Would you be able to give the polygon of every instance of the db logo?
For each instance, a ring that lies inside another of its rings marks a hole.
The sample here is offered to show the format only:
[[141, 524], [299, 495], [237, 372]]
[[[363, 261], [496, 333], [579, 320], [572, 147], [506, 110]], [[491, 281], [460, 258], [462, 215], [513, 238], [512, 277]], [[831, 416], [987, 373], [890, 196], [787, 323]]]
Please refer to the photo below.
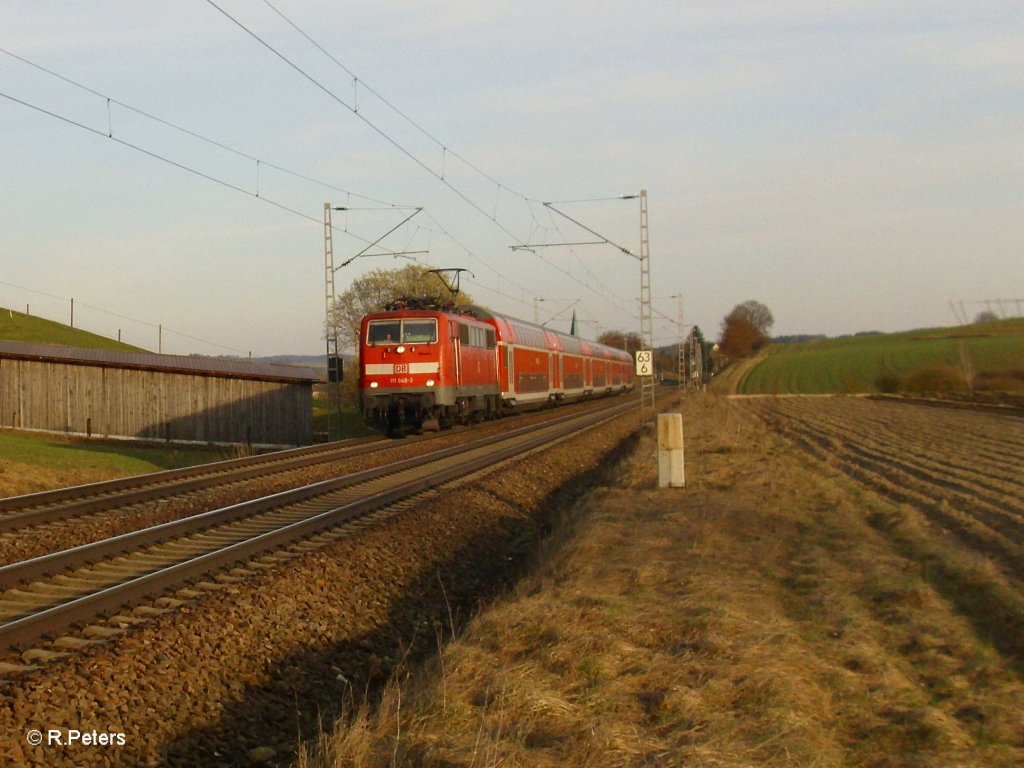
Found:
[[405, 373], [409, 372], [409, 364], [395, 364], [394, 369], [395, 374]]

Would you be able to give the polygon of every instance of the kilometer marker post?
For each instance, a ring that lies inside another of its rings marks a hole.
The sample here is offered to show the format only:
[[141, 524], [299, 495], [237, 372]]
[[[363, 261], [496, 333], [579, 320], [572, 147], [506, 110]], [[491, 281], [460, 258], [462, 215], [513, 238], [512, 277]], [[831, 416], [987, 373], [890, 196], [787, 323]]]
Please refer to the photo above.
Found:
[[658, 415], [657, 427], [658, 431], [658, 464], [659, 488], [670, 487], [685, 487], [684, 454], [684, 442], [682, 418], [682, 413], [665, 413]]

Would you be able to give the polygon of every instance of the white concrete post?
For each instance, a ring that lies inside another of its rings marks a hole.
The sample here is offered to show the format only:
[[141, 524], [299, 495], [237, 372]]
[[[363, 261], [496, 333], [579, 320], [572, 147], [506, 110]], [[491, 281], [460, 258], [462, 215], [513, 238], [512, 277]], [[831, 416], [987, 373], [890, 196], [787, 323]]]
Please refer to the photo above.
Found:
[[681, 413], [667, 413], [658, 415], [658, 461], [659, 487], [685, 487], [684, 458], [684, 437]]

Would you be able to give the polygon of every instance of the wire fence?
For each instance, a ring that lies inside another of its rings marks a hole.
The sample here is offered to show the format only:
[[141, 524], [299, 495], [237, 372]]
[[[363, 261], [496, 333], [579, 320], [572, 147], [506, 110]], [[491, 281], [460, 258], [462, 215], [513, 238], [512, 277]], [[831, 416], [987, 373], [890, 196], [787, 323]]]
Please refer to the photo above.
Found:
[[133, 317], [87, 303], [73, 297], [65, 297], [0, 280], [0, 305], [11, 315], [19, 313], [48, 320], [152, 352], [172, 354], [191, 354], [251, 356], [251, 352], [240, 350], [176, 330], [161, 323]]

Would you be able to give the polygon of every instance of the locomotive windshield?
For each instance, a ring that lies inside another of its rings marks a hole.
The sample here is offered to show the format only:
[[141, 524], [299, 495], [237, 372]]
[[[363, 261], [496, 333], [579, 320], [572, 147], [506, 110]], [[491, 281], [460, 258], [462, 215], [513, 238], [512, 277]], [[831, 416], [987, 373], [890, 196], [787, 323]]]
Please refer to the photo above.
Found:
[[421, 319], [389, 320], [373, 320], [368, 324], [367, 341], [369, 345], [385, 345], [425, 343], [433, 343], [437, 341], [437, 323], [435, 318]]
[[432, 343], [437, 341], [437, 327], [436, 320], [431, 318], [424, 320], [411, 320], [407, 319], [402, 322], [402, 339], [404, 343]]
[[369, 323], [367, 343], [372, 345], [398, 344], [400, 337], [400, 321], [372, 321]]

